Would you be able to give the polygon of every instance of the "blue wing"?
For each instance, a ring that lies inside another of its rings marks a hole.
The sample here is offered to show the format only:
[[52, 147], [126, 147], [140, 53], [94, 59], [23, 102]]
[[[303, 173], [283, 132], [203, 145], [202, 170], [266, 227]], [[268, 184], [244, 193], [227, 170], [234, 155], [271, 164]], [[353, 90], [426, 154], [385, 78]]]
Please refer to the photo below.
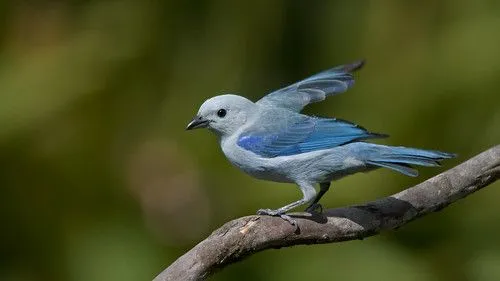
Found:
[[385, 135], [369, 132], [365, 129], [352, 123], [343, 120], [322, 118], [309, 117], [304, 115], [299, 115], [299, 117], [290, 122], [290, 120], [286, 120], [286, 126], [282, 126], [282, 130], [276, 130], [276, 128], [261, 129], [258, 131], [242, 134], [239, 138], [237, 143], [240, 147], [253, 152], [261, 156], [268, 158], [293, 155], [318, 150], [331, 148], [355, 141], [372, 138], [376, 138], [385, 137]]
[[324, 100], [327, 96], [344, 92], [354, 85], [354, 78], [352, 72], [358, 70], [364, 65], [364, 61], [358, 61], [353, 63], [336, 67], [317, 74], [284, 88], [280, 89], [269, 94], [258, 101], [257, 104], [284, 108], [299, 112], [307, 105], [314, 102], [318, 102]]

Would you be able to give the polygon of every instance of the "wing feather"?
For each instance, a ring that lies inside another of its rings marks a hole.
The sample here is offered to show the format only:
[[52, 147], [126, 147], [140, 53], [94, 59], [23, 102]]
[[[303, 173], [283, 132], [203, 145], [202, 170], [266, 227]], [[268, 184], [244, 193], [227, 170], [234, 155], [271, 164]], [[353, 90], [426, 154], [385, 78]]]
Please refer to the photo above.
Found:
[[253, 152], [263, 157], [271, 158], [273, 157], [295, 155], [312, 151], [331, 148], [352, 142], [372, 138], [379, 138], [386, 137], [386, 135], [369, 132], [364, 128], [352, 123], [339, 119], [319, 118], [296, 114], [297, 116], [285, 120], [277, 118], [279, 124], [275, 124], [272, 128], [252, 128], [240, 136], [237, 143], [240, 147]]
[[328, 96], [345, 92], [354, 85], [354, 77], [352, 72], [358, 70], [364, 65], [364, 61], [362, 60], [349, 64], [343, 65], [324, 71], [298, 82], [273, 92], [260, 99], [257, 104], [268, 106], [280, 107], [299, 112], [307, 105], [311, 103], [322, 101]]

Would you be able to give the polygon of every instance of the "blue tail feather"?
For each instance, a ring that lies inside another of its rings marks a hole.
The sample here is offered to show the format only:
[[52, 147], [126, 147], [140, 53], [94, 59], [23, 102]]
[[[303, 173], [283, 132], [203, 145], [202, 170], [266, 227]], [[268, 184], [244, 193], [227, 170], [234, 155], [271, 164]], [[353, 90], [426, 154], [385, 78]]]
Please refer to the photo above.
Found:
[[418, 172], [409, 165], [430, 166], [440, 166], [439, 161], [455, 157], [455, 154], [431, 150], [401, 147], [379, 146], [378, 149], [372, 152], [367, 162], [368, 164], [376, 166], [388, 168], [409, 176], [417, 176]]
[[409, 176], [414, 177], [418, 176], [418, 171], [406, 165], [402, 164], [397, 164], [388, 162], [376, 161], [367, 161], [367, 163], [372, 165], [391, 169], [406, 175]]

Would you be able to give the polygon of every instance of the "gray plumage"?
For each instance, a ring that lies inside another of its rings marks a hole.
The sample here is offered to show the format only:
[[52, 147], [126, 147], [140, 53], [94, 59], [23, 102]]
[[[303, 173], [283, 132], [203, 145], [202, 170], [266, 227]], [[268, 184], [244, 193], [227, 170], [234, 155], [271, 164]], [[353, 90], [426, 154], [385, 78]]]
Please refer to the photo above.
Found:
[[[364, 142], [368, 139], [386, 137], [386, 135], [374, 133], [352, 123], [334, 118], [318, 118], [298, 113], [308, 104], [324, 100], [328, 96], [344, 92], [355, 83], [351, 72], [360, 68], [364, 62], [356, 62], [325, 71], [270, 94], [255, 103], [243, 97], [235, 95], [221, 95], [209, 99], [202, 104], [195, 119], [188, 125], [187, 130], [206, 127], [217, 135], [223, 152], [231, 163], [253, 177], [271, 181], [297, 184], [303, 193], [303, 198], [278, 209], [260, 209], [258, 214], [277, 215], [287, 218], [284, 214], [293, 208], [309, 203], [308, 211], [314, 211], [319, 200], [328, 189], [332, 181], [357, 172], [366, 172], [382, 166], [413, 177], [419, 174], [409, 165], [437, 166], [440, 160], [453, 157], [453, 154], [412, 148], [387, 146]], [[320, 183], [320, 191], [317, 195], [314, 185]]]

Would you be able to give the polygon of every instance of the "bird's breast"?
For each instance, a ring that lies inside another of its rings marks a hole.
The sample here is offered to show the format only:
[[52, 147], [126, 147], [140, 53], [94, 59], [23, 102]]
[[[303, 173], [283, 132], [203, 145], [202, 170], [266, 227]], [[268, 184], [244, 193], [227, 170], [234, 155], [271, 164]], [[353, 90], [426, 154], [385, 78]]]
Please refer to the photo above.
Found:
[[224, 154], [231, 163], [246, 173], [256, 178], [261, 179], [279, 182], [293, 182], [287, 176], [280, 172], [278, 166], [274, 162], [274, 158], [264, 158], [254, 153], [244, 149], [237, 145], [236, 141], [232, 142], [228, 141], [221, 141], [221, 147]]

